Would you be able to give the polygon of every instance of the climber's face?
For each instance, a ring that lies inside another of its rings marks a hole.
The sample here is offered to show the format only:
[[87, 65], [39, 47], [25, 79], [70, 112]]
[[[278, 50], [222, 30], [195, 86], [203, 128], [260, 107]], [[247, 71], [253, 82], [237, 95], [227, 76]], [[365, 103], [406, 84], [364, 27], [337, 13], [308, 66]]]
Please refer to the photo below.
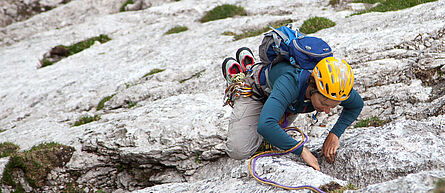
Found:
[[329, 113], [331, 108], [335, 108], [337, 106], [342, 102], [340, 101], [336, 101], [323, 96], [322, 94], [318, 93], [314, 93], [311, 97], [311, 101], [313, 106], [317, 112], [324, 112], [327, 114]]

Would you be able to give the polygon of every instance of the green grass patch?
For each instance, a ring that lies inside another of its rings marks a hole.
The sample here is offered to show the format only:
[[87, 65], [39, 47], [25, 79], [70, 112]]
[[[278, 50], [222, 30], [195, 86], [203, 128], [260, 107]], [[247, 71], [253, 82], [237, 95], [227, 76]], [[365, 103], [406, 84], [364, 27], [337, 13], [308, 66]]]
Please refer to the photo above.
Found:
[[154, 74], [155, 74], [165, 71], [165, 69], [160, 69], [157, 68], [153, 69], [142, 77], [143, 78], [150, 76]]
[[10, 142], [2, 142], [4, 143], [0, 143], [0, 158], [7, 157], [16, 152], [21, 148], [19, 146], [14, 144]]
[[238, 6], [229, 4], [225, 4], [218, 6], [207, 12], [199, 21], [203, 23], [216, 20], [223, 19], [230, 17], [236, 16], [238, 15], [243, 16], [247, 15], [247, 14], [243, 7]]
[[373, 116], [373, 117], [362, 120], [359, 120], [354, 126], [355, 128], [364, 127], [374, 126], [375, 127], [382, 126], [389, 122], [389, 120], [382, 120], [376, 116]]
[[130, 4], [134, 4], [134, 1], [132, 0], [128, 0], [121, 6], [120, 11], [121, 12], [125, 12], [125, 10], [126, 12], [125, 7]]
[[45, 58], [40, 61], [41, 65], [41, 68], [48, 66], [49, 66], [55, 63], [55, 62], [52, 61], [47, 58]]
[[352, 14], [353, 15], [358, 15], [371, 12], [383, 12], [394, 11], [403, 9], [415, 6], [420, 4], [437, 1], [438, 0], [355, 0], [354, 3], [367, 3], [371, 4], [380, 3], [376, 6], [371, 8], [371, 9]]
[[69, 53], [69, 55], [73, 55], [91, 47], [94, 43], [94, 42], [99, 41], [100, 43], [104, 43], [112, 39], [107, 36], [107, 35], [102, 34], [96, 37], [90, 38], [86, 40], [82, 41], [70, 46], [65, 46], [61, 45], [62, 47], [66, 47], [68, 49]]
[[73, 55], [91, 47], [96, 41], [99, 41], [100, 43], [104, 43], [112, 39], [107, 36], [108, 35], [101, 34], [100, 36], [94, 37], [88, 39], [74, 44], [69, 46], [61, 45], [59, 45], [51, 49], [50, 53], [45, 54], [42, 60], [40, 60], [41, 68], [52, 65], [53, 64], [57, 62], [66, 57]]
[[235, 34], [234, 36], [234, 41], [246, 38], [260, 35], [270, 30], [270, 27], [268, 26], [272, 26], [273, 28], [277, 28], [293, 22], [291, 19], [287, 19], [285, 20], [281, 20], [270, 23], [266, 26], [260, 29], [256, 29], [250, 30], [244, 33], [240, 34]]
[[47, 176], [54, 168], [59, 167], [63, 167], [70, 160], [75, 149], [72, 147], [52, 142], [50, 143], [43, 143], [39, 145], [32, 147], [30, 150], [13, 154], [10, 158], [9, 162], [6, 164], [1, 181], [2, 183], [13, 187], [18, 192], [23, 189], [22, 185], [20, 183], [16, 183], [17, 179], [14, 179], [14, 173], [20, 171], [20, 170], [24, 173], [26, 182], [35, 189], [40, 188], [46, 185], [46, 180]]
[[96, 115], [92, 116], [85, 116], [81, 117], [78, 121], [75, 122], [73, 126], [78, 126], [86, 124], [91, 122], [100, 120], [100, 116], [99, 115]]
[[188, 30], [188, 27], [184, 26], [176, 26], [167, 31], [164, 35], [172, 34], [177, 33], [183, 32]]
[[323, 17], [313, 17], [304, 21], [304, 22], [300, 28], [300, 32], [301, 32], [305, 34], [309, 34], [314, 33], [318, 31], [323, 29], [332, 27], [336, 25], [335, 22]]
[[116, 94], [112, 94], [114, 95], [107, 96], [102, 99], [98, 104], [96, 109], [99, 110], [103, 109], [105, 102], [106, 102], [112, 99]]
[[434, 191], [434, 193], [445, 193], [445, 178], [443, 179], [439, 179], [436, 184]]
[[185, 79], [180, 80], [179, 83], [183, 83], [191, 79], [196, 77], [200, 77], [201, 75], [205, 70], [203, 70], [194, 74], [190, 77]]

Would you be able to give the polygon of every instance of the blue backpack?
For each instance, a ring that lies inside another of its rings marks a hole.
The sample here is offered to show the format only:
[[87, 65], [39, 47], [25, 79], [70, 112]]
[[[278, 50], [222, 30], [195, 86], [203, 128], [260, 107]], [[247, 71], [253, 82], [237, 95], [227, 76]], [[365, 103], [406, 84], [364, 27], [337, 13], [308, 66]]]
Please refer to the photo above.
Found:
[[[273, 87], [269, 80], [268, 73], [273, 65], [285, 60], [297, 68], [302, 69], [299, 82], [300, 94], [297, 101], [302, 101], [304, 98], [304, 94], [308, 86], [307, 81], [310, 76], [312, 71], [318, 62], [324, 58], [333, 56], [332, 50], [328, 44], [320, 38], [309, 36], [294, 30], [287, 26], [283, 26], [276, 29], [271, 27], [272, 31], [266, 33], [260, 46], [259, 47], [259, 54], [261, 61], [260, 65], [263, 65], [254, 82], [261, 87], [261, 90], [265, 93], [260, 93], [267, 98]], [[266, 99], [260, 99], [264, 102]]]

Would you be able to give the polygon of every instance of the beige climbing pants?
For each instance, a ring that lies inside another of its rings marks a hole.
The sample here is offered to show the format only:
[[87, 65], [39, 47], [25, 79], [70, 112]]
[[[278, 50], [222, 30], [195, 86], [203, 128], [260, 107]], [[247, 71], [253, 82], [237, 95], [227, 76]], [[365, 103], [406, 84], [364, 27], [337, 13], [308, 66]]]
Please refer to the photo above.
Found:
[[[233, 109], [229, 123], [228, 134], [226, 144], [228, 154], [231, 158], [236, 159], [247, 159], [251, 157], [256, 151], [263, 141], [263, 137], [257, 132], [258, 121], [260, 116], [263, 105], [262, 101], [257, 101], [250, 97], [240, 97], [234, 101]], [[287, 118], [290, 124], [295, 120], [296, 116], [293, 115]], [[251, 85], [254, 84], [252, 78], [247, 78], [245, 81]], [[254, 74], [257, 69], [254, 68]]]

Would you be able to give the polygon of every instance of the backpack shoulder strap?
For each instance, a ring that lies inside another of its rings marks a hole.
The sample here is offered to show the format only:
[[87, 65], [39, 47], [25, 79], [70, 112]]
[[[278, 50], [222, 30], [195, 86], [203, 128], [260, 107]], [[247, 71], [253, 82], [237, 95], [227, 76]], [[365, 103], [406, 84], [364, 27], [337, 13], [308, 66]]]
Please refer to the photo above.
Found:
[[307, 81], [311, 75], [311, 72], [307, 70], [303, 70], [300, 72], [299, 79], [299, 91], [298, 102], [304, 101], [306, 91], [308, 87]]

